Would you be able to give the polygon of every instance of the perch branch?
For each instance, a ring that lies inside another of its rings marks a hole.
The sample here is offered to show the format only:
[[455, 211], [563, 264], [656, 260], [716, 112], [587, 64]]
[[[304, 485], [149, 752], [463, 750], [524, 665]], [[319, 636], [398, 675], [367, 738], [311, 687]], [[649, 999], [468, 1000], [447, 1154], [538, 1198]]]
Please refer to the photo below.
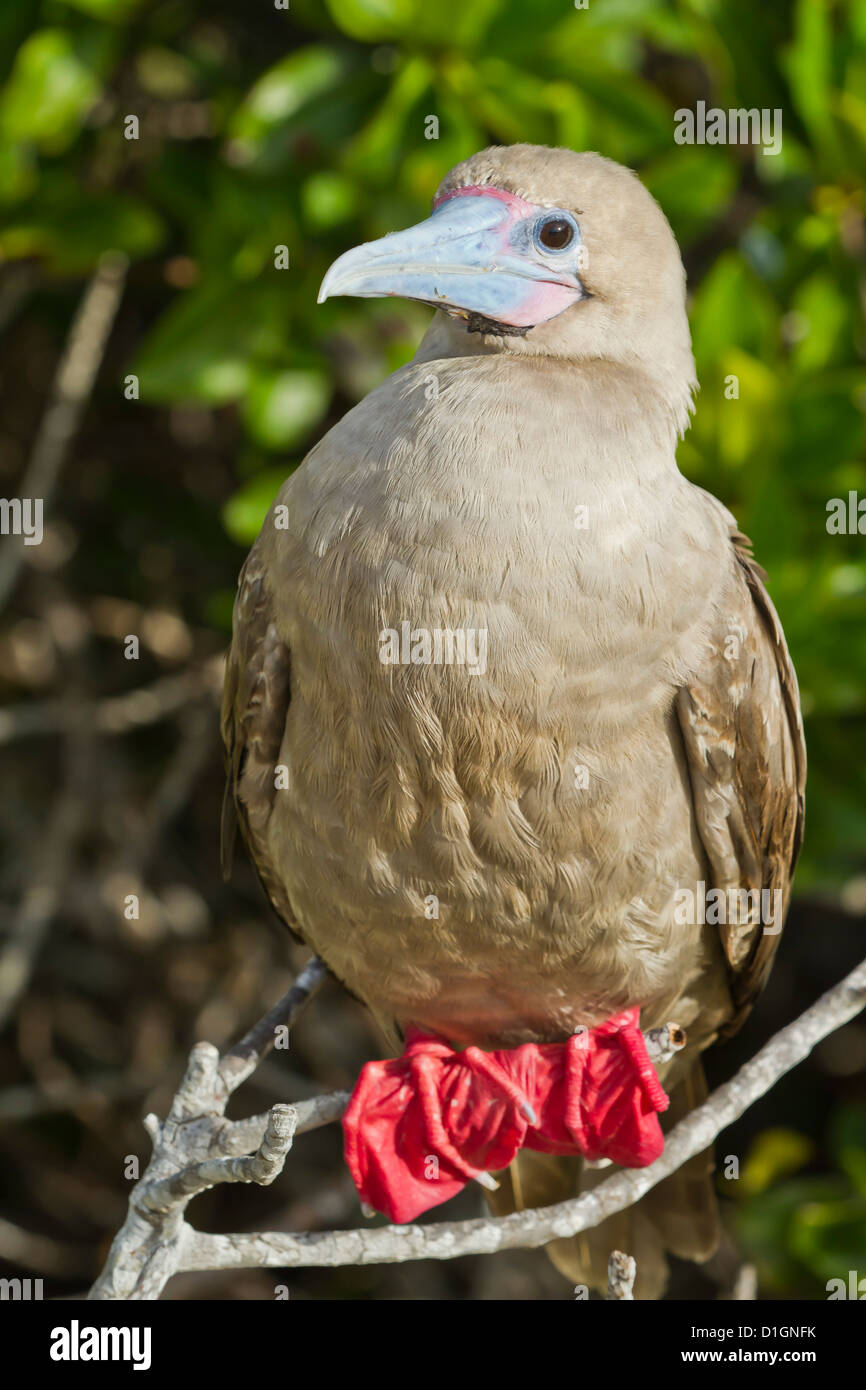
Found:
[[[197, 1232], [182, 1219], [195, 1180], [156, 1190], [172, 1200], [156, 1212], [147, 1200], [155, 1185], [207, 1160], [218, 1160], [261, 1145], [270, 1121], [264, 1115], [235, 1123], [224, 1120], [223, 1111], [229, 1094], [272, 1045], [274, 1027], [292, 1018], [324, 977], [325, 969], [316, 959], [307, 966], [286, 998], [219, 1063], [215, 1049], [204, 1044], [194, 1049], [186, 1076], [165, 1125], [148, 1119], [156, 1150], [150, 1167], [132, 1195], [128, 1220], [115, 1240], [105, 1270], [91, 1293], [91, 1298], [157, 1298], [172, 1273], [250, 1267], [328, 1267], [451, 1258], [517, 1248], [537, 1248], [554, 1239], [575, 1235], [628, 1207], [707, 1146], [825, 1038], [866, 1006], [866, 961], [769, 1042], [723, 1086], [668, 1134], [664, 1154], [646, 1169], [621, 1170], [587, 1194], [554, 1206], [515, 1213], [509, 1217], [307, 1234], [268, 1233], [217, 1235]], [[339, 1117], [345, 1105], [344, 1092], [281, 1108], [295, 1111], [295, 1133]], [[253, 1163], [242, 1168], [247, 1180], [258, 1181]], [[206, 1168], [208, 1176], [225, 1171], [219, 1164]], [[279, 1170], [285, 1154], [274, 1160]]]
[[291, 1146], [297, 1120], [296, 1110], [290, 1105], [275, 1105], [269, 1114], [262, 1142], [254, 1155], [208, 1159], [191, 1165], [170, 1177], [155, 1181], [147, 1187], [142, 1198], [142, 1205], [155, 1213], [169, 1213], [172, 1207], [220, 1183], [227, 1182], [252, 1182], [262, 1185], [270, 1185], [280, 1172]]
[[305, 1005], [321, 986], [327, 975], [327, 967], [315, 956], [304, 968], [284, 998], [242, 1038], [240, 1042], [226, 1054], [219, 1066], [219, 1074], [230, 1094], [250, 1075], [273, 1047], [277, 1028], [291, 1025]]
[[[268, 1186], [281, 1171], [298, 1123], [299, 1108], [276, 1104], [253, 1134], [249, 1122], [235, 1123], [224, 1118], [224, 1109], [234, 1089], [251, 1073], [273, 1045], [275, 1028], [291, 1025], [328, 974], [322, 962], [313, 957], [285, 996], [221, 1061], [216, 1047], [202, 1042], [191, 1051], [187, 1069], [164, 1124], [149, 1114], [143, 1124], [153, 1143], [153, 1155], [144, 1174], [131, 1193], [127, 1219], [113, 1242], [105, 1268], [88, 1296], [93, 1299], [157, 1300], [167, 1279], [178, 1270], [183, 1250], [193, 1229], [182, 1219], [188, 1202], [200, 1192], [221, 1182], [252, 1182]], [[333, 1102], [306, 1102], [307, 1128], [327, 1121], [313, 1117], [318, 1104], [327, 1118], [335, 1118]]]
[[866, 1004], [866, 965], [864, 961], [843, 981], [825, 994], [796, 1021], [779, 1032], [753, 1059], [667, 1136], [664, 1154], [646, 1169], [623, 1170], [583, 1196], [551, 1207], [521, 1212], [502, 1218], [305, 1235], [270, 1234], [217, 1236], [196, 1233], [185, 1252], [184, 1270], [255, 1266], [333, 1266], [343, 1264], [367, 1264], [429, 1258], [447, 1259], [469, 1254], [493, 1253], [501, 1249], [534, 1248], [560, 1237], [568, 1237], [598, 1224], [608, 1216], [625, 1209], [703, 1149], [790, 1070], [807, 1057], [819, 1040], [854, 1017]]

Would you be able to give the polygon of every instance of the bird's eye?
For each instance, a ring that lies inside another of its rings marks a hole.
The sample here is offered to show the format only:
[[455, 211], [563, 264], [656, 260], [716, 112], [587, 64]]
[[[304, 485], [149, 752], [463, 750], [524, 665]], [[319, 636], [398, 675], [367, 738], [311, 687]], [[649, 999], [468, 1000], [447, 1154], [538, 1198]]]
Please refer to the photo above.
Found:
[[573, 225], [563, 217], [554, 217], [542, 223], [538, 232], [538, 239], [545, 248], [552, 250], [562, 250], [569, 246], [574, 238], [575, 233]]

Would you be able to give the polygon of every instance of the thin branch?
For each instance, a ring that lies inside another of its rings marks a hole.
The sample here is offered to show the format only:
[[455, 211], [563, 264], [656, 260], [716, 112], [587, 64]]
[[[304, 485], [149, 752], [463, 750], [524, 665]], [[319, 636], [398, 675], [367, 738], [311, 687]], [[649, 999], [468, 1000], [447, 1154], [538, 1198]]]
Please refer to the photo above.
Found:
[[709, 1144], [790, 1070], [806, 1058], [819, 1041], [858, 1014], [866, 1004], [866, 960], [794, 1022], [779, 1032], [753, 1059], [667, 1136], [664, 1154], [645, 1169], [622, 1170], [588, 1193], [554, 1206], [521, 1212], [502, 1218], [325, 1233], [291, 1235], [282, 1233], [216, 1235], [191, 1232], [178, 1269], [185, 1271], [256, 1267], [333, 1267], [342, 1265], [387, 1263], [494, 1253], [505, 1249], [534, 1248], [597, 1226], [602, 1220], [630, 1206]]
[[[21, 483], [21, 497], [41, 498], [45, 506], [49, 503], [71, 443], [78, 429], [89, 399], [122, 296], [128, 262], [122, 252], [110, 251], [103, 254], [80, 302], [53, 382], [50, 400], [41, 421], [31, 456]], [[0, 555], [0, 607], [4, 606], [16, 583], [25, 554], [22, 538], [9, 536]]]
[[729, 1301], [753, 1301], [757, 1299], [757, 1270], [753, 1264], [745, 1263], [741, 1267], [738, 1273], [732, 1290], [729, 1297]]
[[[216, 699], [222, 682], [223, 656], [210, 659], [181, 673], [161, 678], [149, 685], [85, 706], [91, 729], [98, 734], [117, 735], [129, 733], [171, 717], [186, 706], [205, 697]], [[71, 710], [66, 697], [5, 707], [0, 713], [0, 744], [27, 737], [40, 737], [68, 731], [78, 719], [77, 713]]]
[[0, 1217], [0, 1259], [11, 1264], [20, 1265], [39, 1274], [62, 1279], [77, 1278], [88, 1275], [92, 1269], [92, 1257], [89, 1249], [61, 1242], [41, 1234], [26, 1230]]
[[111, 1102], [141, 1095], [147, 1091], [157, 1078], [130, 1078], [115, 1070], [86, 1074], [79, 1079], [52, 1080], [41, 1085], [19, 1085], [0, 1090], [0, 1122], [14, 1122], [65, 1111], [74, 1112], [83, 1107], [104, 1107]]
[[32, 262], [9, 266], [0, 280], [0, 334], [4, 333], [15, 318], [19, 310], [29, 297], [39, 281], [39, 272]]
[[[534, 1248], [590, 1228], [631, 1205], [699, 1152], [806, 1056], [822, 1038], [854, 1017], [866, 1004], [866, 961], [775, 1037], [755, 1057], [667, 1136], [664, 1154], [648, 1169], [621, 1170], [587, 1194], [555, 1206], [520, 1212], [504, 1218], [293, 1235], [282, 1233], [219, 1235], [196, 1232], [182, 1217], [194, 1193], [218, 1181], [270, 1181], [280, 1168], [292, 1134], [338, 1118], [346, 1104], [345, 1092], [321, 1097], [234, 1123], [223, 1117], [228, 1097], [273, 1045], [274, 1028], [293, 1020], [325, 976], [325, 966], [314, 958], [285, 997], [222, 1061], [211, 1044], [197, 1045], [165, 1123], [150, 1115], [145, 1124], [154, 1141], [154, 1154], [147, 1171], [132, 1193], [128, 1218], [114, 1242], [104, 1271], [89, 1296], [96, 1299], [156, 1299], [173, 1273], [251, 1267], [328, 1267], [451, 1258], [517, 1248]], [[667, 1046], [682, 1045], [678, 1031], [672, 1026], [667, 1035]], [[666, 1046], [664, 1036], [652, 1045]], [[258, 1148], [251, 1159], [241, 1155]]]
[[82, 832], [87, 802], [83, 789], [83, 775], [90, 745], [89, 736], [81, 726], [79, 708], [76, 700], [70, 700], [72, 728], [78, 728], [78, 737], [70, 732], [64, 756], [67, 766], [66, 782], [60, 791], [42, 840], [34, 850], [29, 880], [13, 922], [0, 950], [0, 1028], [4, 1025], [26, 989], [52, 922], [64, 899], [75, 846]]
[[274, 1047], [276, 1031], [279, 1027], [290, 1027], [307, 1003], [322, 985], [328, 973], [327, 968], [319, 958], [314, 957], [304, 968], [284, 998], [262, 1019], [225, 1056], [219, 1066], [219, 1073], [229, 1092], [233, 1092], [256, 1068], [260, 1062]]
[[167, 1213], [175, 1204], [188, 1202], [192, 1197], [221, 1183], [238, 1182], [270, 1185], [282, 1170], [285, 1159], [291, 1147], [297, 1121], [296, 1109], [288, 1105], [276, 1105], [269, 1114], [262, 1142], [254, 1154], [242, 1157], [228, 1157], [205, 1160], [189, 1166], [171, 1177], [152, 1183], [146, 1191], [142, 1204], [156, 1213]]
[[608, 1301], [634, 1301], [633, 1287], [636, 1275], [636, 1263], [635, 1259], [620, 1251], [613, 1251], [609, 1257], [608, 1266], [608, 1287], [606, 1297]]
[[[317, 1096], [294, 1104], [297, 1115], [296, 1134], [300, 1134], [335, 1121], [341, 1118], [348, 1104], [351, 1094], [348, 1090]], [[643, 1033], [648, 1054], [654, 1062], [667, 1061], [686, 1044], [686, 1034], [675, 1024], [670, 1023]], [[236, 1151], [246, 1152], [261, 1141], [268, 1122], [268, 1112], [233, 1123], [230, 1143], [246, 1146]], [[285, 1010], [286, 1004], [301, 983], [300, 977], [289, 993], [257, 1027], [262, 1029], [266, 1037], [270, 1037], [269, 1022]]]
[[[104, 1270], [91, 1291], [91, 1299], [158, 1299], [166, 1281], [177, 1271], [191, 1229], [182, 1218], [187, 1205], [193, 1196], [217, 1183], [240, 1181], [268, 1185], [281, 1171], [297, 1125], [298, 1111], [294, 1106], [274, 1105], [257, 1135], [251, 1135], [249, 1125], [238, 1126], [224, 1118], [225, 1105], [233, 1091], [274, 1045], [274, 1028], [291, 1024], [328, 974], [322, 962], [313, 957], [287, 994], [221, 1061], [216, 1047], [202, 1042], [193, 1049], [166, 1121], [162, 1125], [154, 1114], [143, 1121], [154, 1146], [152, 1160], [131, 1194], [127, 1219], [113, 1242]], [[335, 1118], [334, 1105], [326, 1102], [323, 1109], [328, 1118]], [[307, 1102], [307, 1120], [313, 1122], [315, 1102]]]
[[[348, 1091], [340, 1091], [293, 1103], [297, 1118], [295, 1134], [299, 1135], [341, 1119], [352, 1094]], [[268, 1113], [233, 1122], [230, 1141], [235, 1152], [247, 1152], [260, 1142], [267, 1125]]]

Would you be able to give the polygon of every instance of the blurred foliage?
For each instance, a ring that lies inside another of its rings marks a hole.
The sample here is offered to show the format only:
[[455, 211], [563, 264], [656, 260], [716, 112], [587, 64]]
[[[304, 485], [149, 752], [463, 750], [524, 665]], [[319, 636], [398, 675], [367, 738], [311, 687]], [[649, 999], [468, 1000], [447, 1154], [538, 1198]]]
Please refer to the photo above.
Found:
[[[184, 613], [205, 652], [229, 625], [234, 573], [282, 479], [337, 417], [412, 354], [430, 316], [420, 305], [335, 299], [317, 308], [316, 293], [327, 266], [347, 248], [423, 218], [440, 178], [457, 161], [488, 144], [527, 141], [594, 149], [636, 168], [668, 214], [686, 260], [700, 392], [680, 457], [684, 472], [728, 503], [768, 572], [801, 682], [810, 758], [806, 846], [797, 882], [856, 912], [866, 903], [866, 555], [863, 536], [827, 533], [827, 502], [855, 490], [866, 500], [866, 335], [866, 0], [590, 0], [586, 10], [561, 0], [300, 0], [247, 6], [224, 0], [4, 0], [0, 10], [0, 320], [7, 312], [2, 290], [18, 273], [34, 309], [9, 355], [22, 363], [0, 430], [0, 472], [18, 478], [80, 286], [106, 248], [121, 248], [132, 262], [121, 320], [105, 362], [76, 479], [63, 498], [59, 527], [77, 525], [84, 542], [73, 562], [72, 589]], [[821, 1296], [825, 1279], [862, 1264], [866, 1235], [866, 1113], [855, 1097], [822, 1145], [789, 1126], [756, 1135], [739, 1184], [729, 1183], [743, 1238], [770, 1289]], [[675, 145], [674, 111], [697, 105], [780, 110], [785, 139], [777, 157], [748, 146]], [[819, 941], [802, 930], [776, 969], [787, 1012], [811, 997], [814, 975], [836, 979], [838, 945], [853, 918]], [[203, 821], [191, 858], [206, 896], [214, 894], [216, 828], [197, 799]], [[170, 1021], [161, 1064], [172, 1075], [188, 1037], [190, 998], [180, 989]], [[25, 615], [17, 641], [31, 643], [32, 690], [48, 691], [43, 640]], [[135, 986], [111, 927], [97, 920], [97, 938], [119, 951], [108, 997]], [[246, 946], [231, 946], [218, 993], [227, 998]], [[155, 975], [140, 1009], [172, 994]], [[356, 1055], [347, 1044], [344, 1069], [329, 1084], [348, 1085]], [[137, 373], [141, 399], [124, 400], [124, 379]], [[97, 675], [112, 689], [117, 673], [106, 654]], [[213, 980], [201, 966], [201, 1007], [213, 997]], [[244, 996], [225, 1034], [254, 1009]], [[102, 1028], [108, 1007], [100, 995], [92, 1009]], [[42, 1188], [56, 1167], [51, 1137]], [[220, 799], [216, 768], [209, 803]], [[214, 898], [215, 924], [228, 909]]]
[[[595, 0], [583, 11], [556, 0], [326, 0], [298, 0], [251, 23], [231, 5], [190, 0], [5, 0], [0, 27], [0, 254], [8, 260], [36, 257], [52, 276], [81, 275], [110, 244], [142, 264], [161, 257], [173, 289], [126, 369], [139, 374], [142, 402], [238, 408], [248, 440], [238, 464], [243, 486], [225, 508], [225, 526], [239, 544], [251, 541], [281, 473], [297, 462], [327, 422], [332, 399], [343, 409], [411, 354], [427, 316], [418, 308], [339, 301], [317, 308], [316, 289], [329, 262], [348, 247], [423, 217], [439, 179], [454, 162], [488, 143], [524, 140], [594, 148], [637, 168], [671, 219], [691, 273], [693, 330], [701, 391], [694, 425], [681, 450], [683, 470], [730, 503], [768, 570], [798, 668], [809, 724], [811, 763], [809, 836], [799, 882], [836, 881], [855, 870], [866, 835], [866, 761], [864, 744], [866, 575], [862, 538], [826, 533], [826, 503], [863, 485], [866, 383], [862, 365], [866, 192], [866, 0], [786, 0], [764, 8], [744, 0]], [[672, 111], [701, 99], [721, 107], [752, 106], [782, 111], [784, 140], [777, 157], [746, 146], [674, 145]], [[274, 266], [278, 246], [287, 248], [289, 269]], [[736, 400], [724, 388], [732, 374], [740, 384]], [[438, 138], [428, 140], [430, 115], [438, 118]], [[130, 116], [138, 117], [137, 139], [128, 139]]]
[[[692, 321], [701, 390], [694, 424], [681, 453], [684, 471], [731, 503], [769, 572], [801, 678], [812, 752], [809, 836], [800, 882], [849, 873], [866, 838], [866, 758], [852, 759], [852, 737], [863, 753], [862, 715], [866, 697], [866, 565], [861, 538], [826, 534], [826, 501], [862, 484], [866, 401], [862, 326], [866, 145], [866, 0], [802, 0], [761, 8], [742, 0], [598, 0], [580, 11], [555, 0], [437, 0], [295, 0], [290, 11], [264, 15], [251, 38], [219, 3], [66, 0], [7, 0], [1, 23], [0, 186], [4, 214], [0, 250], [9, 260], [35, 256], [56, 276], [84, 272], [108, 244], [136, 259], [168, 257], [168, 280], [178, 286], [125, 370], [138, 372], [143, 402], [238, 407], [247, 435], [241, 492], [225, 508], [225, 526], [239, 543], [252, 540], [279, 476], [271, 455], [299, 457], [322, 430], [334, 392], [349, 403], [410, 355], [425, 320], [423, 311], [345, 302], [316, 306], [316, 289], [330, 261], [349, 246], [421, 218], [443, 171], [486, 143], [531, 140], [597, 149], [637, 168], [664, 207], [692, 268]], [[776, 158], [744, 146], [674, 146], [673, 110], [696, 102], [781, 109], [785, 142]], [[287, 247], [289, 270], [274, 267], [277, 246]], [[426, 139], [428, 114], [439, 119], [438, 139]], [[125, 139], [130, 115], [138, 118], [138, 139]], [[738, 399], [725, 395], [729, 375], [738, 377]]]
[[836, 1172], [830, 1175], [789, 1177], [810, 1163], [815, 1146], [807, 1136], [791, 1130], [767, 1130], [757, 1138], [746, 1157], [739, 1180], [725, 1183], [721, 1189], [737, 1203], [735, 1226], [746, 1255], [757, 1262], [761, 1286], [771, 1296], [784, 1292], [806, 1297], [826, 1296], [827, 1281], [842, 1278], [848, 1283], [848, 1271], [857, 1271], [857, 1278], [862, 1277], [866, 1234], [866, 1107], [850, 1105], [833, 1116], [827, 1139], [827, 1155]]

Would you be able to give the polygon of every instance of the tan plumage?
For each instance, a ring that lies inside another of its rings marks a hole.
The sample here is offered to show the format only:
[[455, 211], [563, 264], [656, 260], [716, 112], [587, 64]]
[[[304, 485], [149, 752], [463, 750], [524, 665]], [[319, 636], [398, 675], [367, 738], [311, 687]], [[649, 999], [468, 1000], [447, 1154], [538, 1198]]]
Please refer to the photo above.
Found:
[[[394, 1049], [408, 1023], [488, 1047], [561, 1038], [638, 1003], [644, 1028], [673, 1018], [688, 1030], [689, 1045], [661, 1075], [682, 1114], [701, 1092], [699, 1051], [740, 1024], [766, 977], [779, 937], [752, 926], [678, 926], [672, 910], [680, 888], [779, 888], [786, 903], [801, 832], [805, 767], [796, 683], [778, 621], [745, 541], [723, 506], [679, 475], [674, 458], [677, 433], [685, 429], [694, 382], [679, 251], [662, 213], [633, 174], [596, 155], [518, 146], [486, 151], [450, 172], [442, 190], [487, 185], [580, 214], [589, 297], [520, 336], [477, 332], [439, 311], [416, 356], [335, 425], [283, 487], [241, 574], [222, 713], [232, 799], [257, 870], [278, 912], [372, 1010]], [[694, 1161], [618, 1221], [620, 1246], [639, 1258], [638, 1295], [655, 1296], [664, 1285], [664, 1248], [701, 1258], [715, 1243], [715, 1211], [705, 1158]], [[462, 626], [488, 631], [486, 672], [445, 665], [381, 665], [379, 633], [404, 621], [432, 630]], [[603, 1174], [580, 1174], [580, 1163], [524, 1154], [498, 1201], [521, 1205], [559, 1198]], [[572, 1278], [602, 1279], [611, 1233], [601, 1230], [551, 1253]], [[275, 789], [276, 766], [286, 767], [288, 786]]]

